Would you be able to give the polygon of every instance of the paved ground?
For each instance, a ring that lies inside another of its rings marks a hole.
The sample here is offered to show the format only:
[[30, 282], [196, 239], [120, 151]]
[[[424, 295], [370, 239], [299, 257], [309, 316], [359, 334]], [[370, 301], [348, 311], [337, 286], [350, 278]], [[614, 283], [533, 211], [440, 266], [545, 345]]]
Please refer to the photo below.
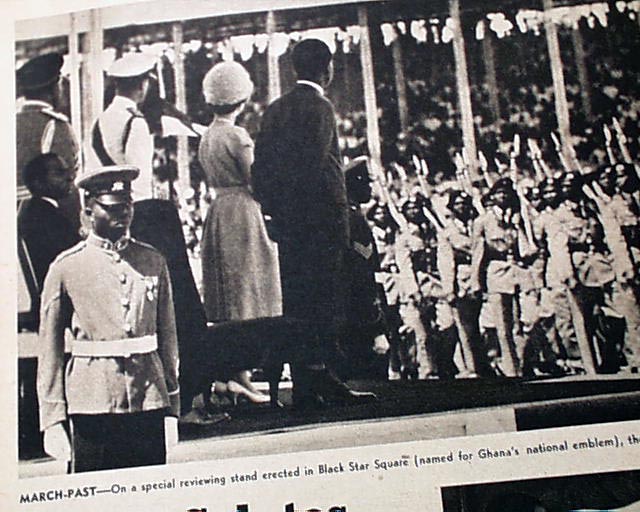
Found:
[[[583, 376], [552, 380], [526, 381], [515, 379], [436, 381], [352, 382], [353, 388], [373, 390], [380, 398], [376, 404], [336, 407], [304, 416], [293, 413], [290, 407], [290, 386], [284, 386], [280, 393], [284, 409], [273, 409], [267, 406], [219, 404], [220, 410], [229, 412], [233, 420], [220, 425], [203, 427], [181, 427], [179, 444], [171, 454], [170, 462], [217, 459], [397, 442], [594, 423], [640, 419], [640, 378], [619, 376], [601, 377], [596, 381]], [[45, 458], [35, 457], [21, 462], [19, 468], [21, 478], [64, 473], [64, 466]]]

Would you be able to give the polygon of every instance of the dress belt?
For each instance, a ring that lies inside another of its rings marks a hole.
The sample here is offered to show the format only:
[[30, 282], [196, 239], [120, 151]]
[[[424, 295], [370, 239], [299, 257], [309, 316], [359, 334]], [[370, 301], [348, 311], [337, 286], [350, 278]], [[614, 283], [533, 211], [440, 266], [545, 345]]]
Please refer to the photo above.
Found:
[[138, 337], [114, 340], [98, 341], [93, 340], [73, 341], [71, 353], [75, 357], [128, 357], [134, 354], [143, 354], [152, 352], [158, 349], [157, 338], [157, 334]]
[[228, 195], [241, 193], [245, 193], [249, 194], [250, 192], [249, 187], [244, 185], [239, 186], [234, 186], [215, 188], [214, 189], [217, 198], [218, 197]]

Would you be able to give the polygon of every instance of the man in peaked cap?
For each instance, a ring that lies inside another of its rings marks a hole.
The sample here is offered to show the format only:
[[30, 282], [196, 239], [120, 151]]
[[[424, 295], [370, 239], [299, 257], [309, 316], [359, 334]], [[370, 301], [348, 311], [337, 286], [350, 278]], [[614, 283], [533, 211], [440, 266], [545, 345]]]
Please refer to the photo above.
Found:
[[145, 98], [149, 87], [150, 73], [155, 65], [155, 57], [140, 53], [130, 53], [112, 63], [107, 73], [115, 82], [116, 94], [111, 103], [93, 124], [86, 151], [87, 168], [112, 165], [133, 165], [140, 169], [140, 176], [132, 186], [134, 200], [138, 201], [151, 198], [153, 187], [152, 165], [153, 153], [153, 139], [146, 121], [139, 108]]
[[[85, 212], [91, 222], [91, 231], [87, 239], [61, 254], [53, 263], [45, 280], [41, 304], [40, 345], [38, 372], [38, 392], [41, 428], [44, 432], [45, 451], [57, 459], [71, 459], [70, 471], [78, 472], [165, 463], [164, 417], [179, 415], [178, 352], [171, 286], [165, 260], [156, 250], [129, 237], [129, 227], [133, 212], [130, 184], [140, 172], [133, 166], [109, 166], [87, 173], [77, 183], [84, 193]], [[72, 326], [71, 359], [65, 364], [65, 330]]]
[[[79, 146], [67, 117], [56, 110], [60, 102], [60, 93], [59, 82], [63, 59], [59, 53], [47, 53], [31, 59], [16, 71], [17, 88], [25, 100], [20, 106], [16, 118], [16, 140], [18, 197], [26, 197], [27, 193], [23, 177], [24, 168], [38, 155], [49, 153], [57, 154], [63, 161], [65, 166], [74, 172], [78, 168]], [[69, 220], [77, 231], [80, 225], [78, 192], [74, 187], [69, 196], [60, 203], [60, 210]]]
[[292, 50], [292, 60], [297, 79], [296, 87], [266, 108], [255, 148], [255, 160], [252, 170], [253, 190], [265, 213], [272, 217], [272, 235], [278, 243], [284, 315], [305, 325], [300, 334], [300, 352], [292, 366], [294, 386], [294, 405], [299, 409], [320, 407], [327, 401], [352, 403], [371, 399], [354, 392], [333, 376], [326, 366], [336, 342], [340, 327], [344, 320], [344, 284], [342, 280], [343, 258], [349, 243], [349, 210], [344, 177], [341, 168], [334, 109], [330, 101], [324, 97], [324, 88], [330, 84], [333, 74], [331, 50], [319, 39], [304, 39]]
[[362, 206], [371, 200], [371, 181], [369, 173], [367, 156], [354, 159], [345, 171], [345, 179], [350, 207], [349, 218], [351, 238], [349, 247], [345, 254], [345, 268], [344, 278], [347, 285], [346, 316], [346, 325], [341, 337], [341, 347], [347, 358], [344, 362], [344, 373], [352, 378], [372, 378], [386, 380], [387, 376], [389, 343], [386, 334], [388, 327], [385, 317], [386, 298], [383, 289], [376, 281], [375, 273], [380, 271], [380, 259], [371, 229], [362, 210]]

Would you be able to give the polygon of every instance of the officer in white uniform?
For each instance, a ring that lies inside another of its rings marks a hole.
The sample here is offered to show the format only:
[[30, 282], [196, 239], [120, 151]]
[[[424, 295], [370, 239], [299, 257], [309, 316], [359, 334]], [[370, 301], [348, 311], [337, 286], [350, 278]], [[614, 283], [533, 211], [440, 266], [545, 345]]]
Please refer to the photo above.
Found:
[[116, 165], [133, 165], [141, 171], [139, 177], [132, 185], [133, 200], [139, 201], [151, 198], [153, 194], [153, 176], [152, 172], [153, 150], [153, 139], [146, 120], [138, 108], [144, 100], [149, 86], [150, 74], [155, 65], [155, 58], [141, 53], [129, 53], [114, 62], [108, 70], [108, 75], [115, 80], [116, 94], [109, 106], [94, 122], [86, 149], [86, 168], [93, 169], [101, 166]]

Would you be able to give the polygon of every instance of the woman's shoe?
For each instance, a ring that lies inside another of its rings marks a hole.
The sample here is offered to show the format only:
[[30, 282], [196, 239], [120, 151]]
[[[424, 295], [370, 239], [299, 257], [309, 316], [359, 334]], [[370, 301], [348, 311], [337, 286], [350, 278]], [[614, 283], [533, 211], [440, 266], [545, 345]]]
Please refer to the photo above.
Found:
[[259, 404], [269, 403], [270, 399], [269, 395], [257, 392], [254, 392], [232, 380], [227, 382], [227, 392], [233, 403], [237, 405], [238, 398], [242, 397], [252, 403]]

